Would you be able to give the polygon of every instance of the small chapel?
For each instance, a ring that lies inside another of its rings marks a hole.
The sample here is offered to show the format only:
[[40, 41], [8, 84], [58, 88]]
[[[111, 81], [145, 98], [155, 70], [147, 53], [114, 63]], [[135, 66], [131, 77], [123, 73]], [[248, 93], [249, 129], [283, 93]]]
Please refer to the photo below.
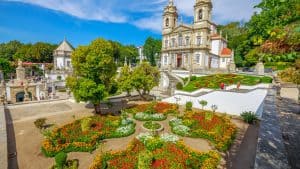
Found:
[[213, 6], [211, 0], [196, 0], [194, 7], [194, 19], [193, 24], [186, 24], [181, 21], [178, 21], [178, 14], [176, 6], [174, 4], [174, 0], [169, 0], [168, 4], [164, 9], [163, 18], [161, 64], [161, 69], [184, 69], [193, 72], [199, 72], [202, 70], [222, 70], [235, 71], [234, 56], [234, 52], [227, 47], [227, 38], [223, 37], [221, 32], [217, 33], [217, 25], [211, 21]]

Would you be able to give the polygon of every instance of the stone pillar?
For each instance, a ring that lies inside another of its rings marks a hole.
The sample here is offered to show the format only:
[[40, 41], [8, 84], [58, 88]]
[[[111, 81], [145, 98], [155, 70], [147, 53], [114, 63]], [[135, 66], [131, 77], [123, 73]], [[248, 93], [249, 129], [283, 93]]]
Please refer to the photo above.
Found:
[[255, 73], [258, 75], [264, 75], [265, 71], [264, 73], [264, 64], [262, 62], [258, 62], [256, 66]]
[[229, 72], [232, 73], [236, 72], [236, 66], [234, 62], [230, 62], [229, 67]]
[[16, 69], [17, 80], [20, 81], [24, 80], [25, 78], [25, 69], [22, 65], [22, 61], [19, 60], [18, 63], [18, 67]]

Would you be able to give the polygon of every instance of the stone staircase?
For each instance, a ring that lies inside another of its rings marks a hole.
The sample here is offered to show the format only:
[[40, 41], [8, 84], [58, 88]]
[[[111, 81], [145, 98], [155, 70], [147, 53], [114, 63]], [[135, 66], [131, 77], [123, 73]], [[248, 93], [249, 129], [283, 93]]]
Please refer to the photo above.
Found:
[[168, 71], [161, 71], [164, 72], [166, 74], [169, 80], [169, 86], [167, 91], [166, 91], [162, 93], [169, 96], [173, 95], [173, 94], [176, 89], [177, 82], [178, 83], [182, 83], [183, 86], [184, 84], [183, 80], [179, 77], [178, 77], [174, 74]]

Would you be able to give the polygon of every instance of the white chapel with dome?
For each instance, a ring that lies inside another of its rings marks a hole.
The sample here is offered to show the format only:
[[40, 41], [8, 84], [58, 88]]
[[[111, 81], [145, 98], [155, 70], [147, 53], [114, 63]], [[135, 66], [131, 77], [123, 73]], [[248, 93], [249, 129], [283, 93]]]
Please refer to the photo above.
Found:
[[222, 33], [218, 33], [216, 26], [211, 20], [213, 6], [211, 0], [196, 0], [194, 7], [194, 21], [191, 25], [178, 22], [178, 12], [173, 0], [169, 0], [168, 5], [164, 8], [163, 19], [162, 41], [161, 68], [164, 69], [185, 69], [194, 72], [198, 72], [202, 70], [214, 69], [219, 70], [235, 70], [234, 61], [234, 53], [231, 49], [227, 48], [227, 39], [222, 36]]

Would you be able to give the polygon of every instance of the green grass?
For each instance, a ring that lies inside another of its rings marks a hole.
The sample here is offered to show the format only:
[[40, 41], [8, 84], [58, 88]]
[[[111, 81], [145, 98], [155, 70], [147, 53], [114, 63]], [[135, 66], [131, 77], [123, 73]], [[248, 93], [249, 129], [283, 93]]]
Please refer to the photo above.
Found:
[[231, 85], [236, 84], [239, 82], [243, 85], [251, 86], [256, 85], [260, 83], [270, 83], [272, 82], [272, 78], [266, 76], [262, 77], [253, 76], [245, 75], [225, 74], [215, 74], [217, 75], [213, 75], [201, 77], [197, 77], [191, 78], [194, 80], [191, 80], [187, 86], [183, 87], [182, 91], [192, 92], [194, 91], [202, 88], [219, 89], [221, 83], [225, 83], [227, 85]]

